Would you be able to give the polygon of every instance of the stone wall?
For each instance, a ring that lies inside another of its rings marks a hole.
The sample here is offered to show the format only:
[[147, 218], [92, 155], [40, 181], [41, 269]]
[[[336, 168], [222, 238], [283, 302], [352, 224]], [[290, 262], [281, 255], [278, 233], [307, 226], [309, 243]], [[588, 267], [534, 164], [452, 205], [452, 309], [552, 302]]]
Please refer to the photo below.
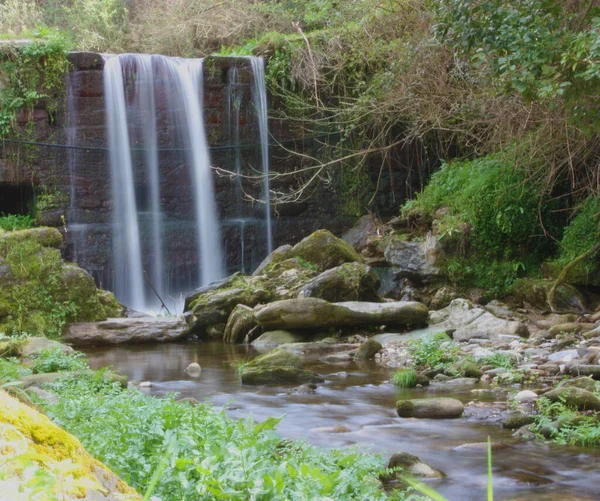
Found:
[[[67, 236], [66, 256], [91, 272], [102, 287], [111, 288], [110, 176], [106, 138], [102, 56], [92, 53], [72, 53], [70, 57], [72, 67], [62, 105], [54, 115], [49, 114], [43, 101], [36, 109], [19, 117], [20, 131], [18, 139], [45, 145], [4, 142], [0, 162], [0, 206], [6, 212], [18, 212], [12, 198], [20, 192], [20, 208], [37, 205], [37, 216], [41, 223], [61, 227]], [[255, 175], [260, 166], [258, 126], [251, 99], [252, 76], [248, 61], [243, 58], [207, 58], [204, 68], [204, 113], [213, 166], [233, 172], [236, 162], [236, 150], [231, 147], [231, 121], [229, 113], [229, 72], [235, 64], [239, 72], [239, 90], [243, 96], [239, 124], [241, 166], [244, 174]], [[167, 260], [174, 263], [167, 273], [172, 290], [185, 290], [197, 275], [190, 169], [177, 145], [160, 144], [161, 202], [165, 213], [168, 236]], [[261, 181], [237, 180], [218, 174], [215, 179], [222, 240], [229, 271], [244, 270], [249, 273], [266, 255], [264, 204], [248, 201], [246, 194], [257, 199], [261, 196]], [[325, 227], [339, 235], [354, 222], [361, 205], [352, 200], [356, 179], [348, 194], [348, 183], [335, 174], [329, 183], [322, 183], [310, 199], [301, 203], [272, 207], [274, 244], [278, 245], [297, 241], [318, 228]], [[379, 163], [370, 167], [368, 176], [382, 185], [383, 211], [395, 212], [405, 196], [406, 184], [419, 185], [424, 181], [421, 171], [415, 184], [408, 169], [400, 164], [386, 168], [382, 177]], [[271, 142], [281, 142], [293, 150], [309, 150], [315, 145], [295, 138], [284, 121], [270, 120]], [[270, 158], [272, 171], [293, 171], [301, 165], [301, 161], [281, 148], [272, 148]], [[144, 207], [146, 182], [140, 169], [135, 178], [138, 205]], [[273, 188], [287, 188], [295, 182], [293, 176], [273, 181]], [[165, 125], [158, 121], [159, 136]], [[395, 190], [398, 196], [388, 196]], [[153, 256], [146, 254], [149, 262]]]

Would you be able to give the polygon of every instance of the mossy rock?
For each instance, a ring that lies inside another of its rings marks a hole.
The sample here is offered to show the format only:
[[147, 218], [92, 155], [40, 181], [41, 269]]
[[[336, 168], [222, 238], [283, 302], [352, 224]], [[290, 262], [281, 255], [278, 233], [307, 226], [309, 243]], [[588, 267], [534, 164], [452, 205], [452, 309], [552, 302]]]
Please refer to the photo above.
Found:
[[596, 383], [591, 377], [584, 376], [578, 377], [572, 379], [568, 379], [560, 382], [557, 387], [559, 388], [564, 387], [574, 387], [582, 389], [592, 393], [596, 391]]
[[468, 378], [472, 378], [479, 379], [483, 376], [483, 372], [475, 362], [465, 361], [458, 364], [458, 369], [463, 377]]
[[239, 304], [232, 311], [227, 321], [223, 336], [223, 341], [226, 343], [231, 343], [236, 344], [242, 342], [250, 331], [257, 327], [257, 323], [255, 319], [253, 309], [245, 305]]
[[80, 322], [105, 320], [107, 316], [99, 297], [95, 282], [90, 274], [76, 265], [72, 264], [65, 264], [63, 267], [63, 278], [65, 286], [65, 292], [63, 300], [73, 302], [77, 307], [76, 320]]
[[248, 368], [271, 367], [277, 366], [284, 367], [292, 367], [302, 369], [303, 367], [303, 362], [300, 356], [281, 348], [278, 348], [270, 352], [260, 356], [254, 359], [245, 366]]
[[600, 411], [600, 398], [591, 392], [581, 388], [575, 387], [566, 387], [562, 386], [544, 394], [544, 396], [553, 402], [564, 402], [567, 406], [576, 408], [579, 410], [589, 410]]
[[61, 247], [63, 243], [63, 239], [61, 233], [55, 228], [43, 227], [39, 227], [0, 234], [0, 240], [13, 245], [17, 243], [28, 242], [34, 242], [42, 247], [55, 248], [57, 249]]
[[247, 367], [242, 370], [241, 375], [242, 384], [255, 385], [280, 384], [298, 384], [323, 382], [323, 379], [316, 373], [294, 367], [278, 366], [269, 366], [267, 367]]
[[294, 246], [291, 252], [294, 257], [298, 257], [306, 261], [315, 265], [319, 270], [323, 271], [338, 266], [347, 262], [361, 262], [360, 256], [352, 246], [340, 238], [336, 237], [330, 232], [326, 230], [318, 230], [310, 235]]
[[98, 299], [103, 309], [106, 318], [120, 318], [125, 316], [126, 308], [121, 304], [117, 300], [115, 296], [112, 292], [106, 290], [98, 289], [97, 294]]
[[370, 339], [361, 344], [357, 351], [355, 356], [355, 360], [360, 361], [369, 360], [374, 358], [374, 357], [383, 347], [380, 342]]
[[[516, 281], [512, 286], [510, 290], [510, 295], [514, 297], [518, 304], [528, 304], [538, 309], [545, 311], [551, 309], [548, 303], [548, 294], [554, 283], [554, 281], [529, 278], [523, 278]], [[564, 312], [573, 312], [582, 313], [586, 311], [586, 299], [576, 287], [566, 284], [562, 284], [556, 289], [554, 309]]]
[[289, 245], [284, 245], [277, 248], [262, 261], [252, 274], [254, 276], [258, 276], [263, 274], [267, 268], [272, 268], [273, 265], [277, 263], [292, 257], [292, 246], [288, 244]]
[[362, 263], [354, 262], [350, 263], [345, 263], [337, 267], [327, 270], [308, 282], [302, 289], [300, 293], [302, 297], [313, 297], [323, 299], [330, 302], [353, 301], [364, 301], [381, 302], [382, 300], [378, 292], [381, 281], [376, 272], [369, 266]]
[[451, 398], [431, 398], [427, 399], [423, 399], [401, 400], [396, 403], [396, 409], [399, 417], [408, 418], [443, 419], [453, 419], [461, 417], [464, 411], [464, 405], [458, 400]]
[[[0, 431], [5, 445], [0, 452], [5, 464], [4, 479], [14, 479], [14, 492], [10, 491], [13, 482], [5, 483], [3, 494], [6, 499], [17, 499], [30, 494], [23, 480], [29, 473], [16, 465], [11, 467], [11, 459], [19, 453], [25, 452], [31, 456], [29, 469], [46, 470], [50, 473], [49, 477], [53, 478], [55, 474], [49, 472], [61, 462], [66, 461], [73, 463], [72, 478], [65, 478], [63, 482], [54, 484], [50, 482], [40, 488], [48, 489], [45, 496], [43, 490], [36, 495], [41, 499], [52, 498], [56, 495], [62, 499], [86, 501], [116, 501], [125, 498], [132, 501], [141, 500], [141, 496], [121, 480], [107, 467], [89, 455], [77, 438], [57, 426], [46, 416], [0, 390]], [[19, 487], [24, 488], [27, 493], [17, 493]], [[89, 485], [85, 487], [79, 486], [85, 481]]]
[[307, 340], [307, 335], [300, 333], [295, 333], [284, 330], [274, 330], [265, 332], [262, 335], [252, 342], [253, 345], [258, 346], [274, 346], [284, 344], [303, 342]]
[[59, 350], [64, 354], [69, 354], [74, 353], [74, 350], [70, 347], [56, 341], [41, 337], [30, 337], [22, 340], [16, 350], [19, 356], [24, 357], [34, 357], [44, 351], [51, 350]]
[[531, 415], [526, 414], [522, 412], [513, 412], [508, 415], [502, 423], [502, 427], [507, 429], [514, 430], [533, 423], [535, 421], [535, 417]]

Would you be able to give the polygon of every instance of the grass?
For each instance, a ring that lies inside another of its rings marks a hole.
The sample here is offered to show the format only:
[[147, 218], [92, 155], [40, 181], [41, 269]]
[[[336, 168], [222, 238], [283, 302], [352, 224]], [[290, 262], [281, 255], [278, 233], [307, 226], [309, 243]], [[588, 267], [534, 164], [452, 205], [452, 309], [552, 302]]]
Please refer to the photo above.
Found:
[[415, 388], [418, 380], [416, 371], [413, 369], [402, 369], [397, 371], [394, 375], [392, 379], [393, 384], [402, 388]]
[[0, 230], [9, 231], [13, 231], [31, 228], [35, 226], [35, 222], [33, 218], [29, 215], [6, 215], [2, 214], [0, 217]]

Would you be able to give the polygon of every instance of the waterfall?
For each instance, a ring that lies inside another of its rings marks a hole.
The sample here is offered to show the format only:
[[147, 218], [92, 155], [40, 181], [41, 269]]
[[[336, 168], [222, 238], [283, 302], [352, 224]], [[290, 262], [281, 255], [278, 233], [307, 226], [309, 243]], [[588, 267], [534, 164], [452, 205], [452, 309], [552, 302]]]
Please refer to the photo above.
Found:
[[115, 275], [114, 291], [118, 299], [129, 307], [138, 310], [144, 310], [146, 306], [144, 288], [142, 257], [132, 164], [125, 101], [125, 91], [121, 61], [123, 57], [119, 56], [106, 60], [104, 68], [104, 87], [110, 162], [111, 169], [113, 233], [113, 267]]
[[166, 138], [167, 144], [165, 151], [172, 152], [175, 145], [180, 145], [190, 171], [195, 226], [197, 261], [200, 265], [196, 280], [186, 286], [190, 289], [220, 279], [225, 275], [222, 255], [214, 189], [203, 116], [203, 69], [201, 60], [190, 60], [153, 55], [126, 54], [106, 57], [104, 72], [106, 119], [112, 183], [113, 289], [118, 299], [131, 308], [145, 311], [158, 309], [157, 299], [144, 279], [145, 265], [149, 266], [149, 275], [154, 288], [165, 301], [170, 295], [189, 292], [171, 284], [168, 266], [174, 266], [165, 255], [167, 218], [161, 204], [160, 160], [163, 150], [159, 146], [157, 118], [160, 114], [169, 123], [160, 129], [161, 139]]
[[267, 244], [268, 252], [271, 253], [273, 249], [270, 202], [269, 179], [269, 140], [268, 125], [267, 100], [264, 59], [261, 57], [250, 57], [251, 65], [254, 78], [254, 84], [252, 94], [253, 100], [259, 123], [259, 134], [261, 146], [262, 167], [263, 177], [263, 197], [265, 205], [265, 215], [267, 238]]

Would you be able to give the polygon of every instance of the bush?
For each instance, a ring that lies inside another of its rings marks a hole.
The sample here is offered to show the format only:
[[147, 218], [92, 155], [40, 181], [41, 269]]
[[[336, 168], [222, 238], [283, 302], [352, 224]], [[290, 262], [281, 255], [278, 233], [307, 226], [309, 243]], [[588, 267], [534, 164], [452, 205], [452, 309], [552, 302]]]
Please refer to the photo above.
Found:
[[408, 346], [413, 358], [413, 365], [416, 370], [429, 369], [438, 370], [446, 367], [458, 360], [460, 352], [459, 346], [455, 343], [444, 333], [437, 333], [428, 335], [417, 341], [410, 342]]
[[[600, 197], [594, 196], [590, 196], [579, 207], [576, 215], [565, 230], [561, 243], [561, 247], [558, 260], [558, 264], [564, 266], [574, 259], [591, 249], [598, 241], [598, 236], [600, 232]], [[597, 254], [578, 264], [570, 271], [569, 280], [578, 283], [585, 283], [588, 277], [598, 271], [600, 267]]]
[[83, 371], [89, 368], [87, 361], [82, 353], [67, 354], [63, 352], [61, 347], [54, 347], [56, 348], [43, 350], [34, 356], [34, 364], [32, 368], [35, 373], [65, 372], [72, 371]]
[[33, 218], [29, 215], [2, 215], [0, 218], [0, 230], [9, 231], [14, 231], [23, 229], [27, 229], [35, 226], [35, 222]]
[[[147, 396], [137, 391], [122, 390], [115, 385], [104, 384], [101, 377], [66, 378], [50, 388], [59, 396], [59, 404], [46, 406], [48, 413], [55, 422], [79, 438], [90, 453], [99, 459], [140, 492], [144, 492], [153, 474], [167, 451], [167, 463], [153, 494], [164, 501], [203, 500], [223, 499], [244, 501], [248, 499], [281, 501], [289, 499], [383, 500], [390, 499], [380, 488], [378, 477], [384, 468], [382, 460], [376, 456], [352, 450], [323, 450], [304, 443], [293, 443], [282, 439], [273, 431], [279, 420], [271, 418], [256, 424], [251, 416], [244, 420], [234, 421], [207, 404], [194, 406], [176, 402], [172, 396], [162, 399]], [[392, 494], [391, 499], [402, 499]]]

